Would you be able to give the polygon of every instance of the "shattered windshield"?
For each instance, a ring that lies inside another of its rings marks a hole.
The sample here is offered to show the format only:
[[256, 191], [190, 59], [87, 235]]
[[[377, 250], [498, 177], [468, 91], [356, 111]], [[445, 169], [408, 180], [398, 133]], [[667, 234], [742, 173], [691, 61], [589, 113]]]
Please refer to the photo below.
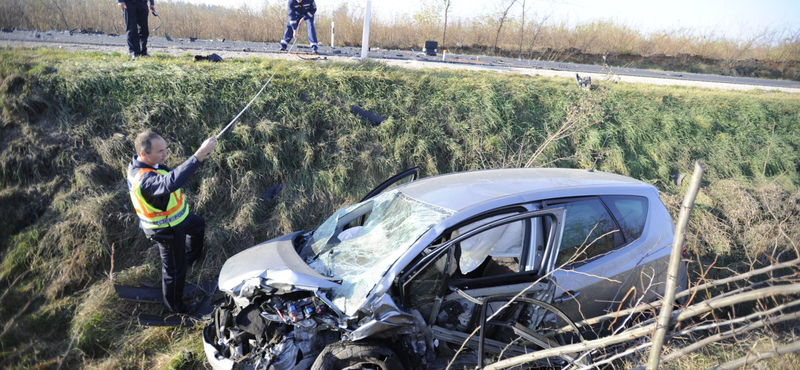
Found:
[[[330, 298], [335, 305], [347, 315], [353, 315], [364, 302], [368, 293], [391, 266], [415, 241], [432, 227], [451, 215], [453, 211], [433, 206], [413, 199], [395, 190], [391, 190], [383, 193], [367, 201], [343, 208], [335, 213], [318, 228], [304, 249], [312, 252], [307, 261], [312, 268], [321, 274], [342, 279], [342, 285], [331, 290]], [[358, 219], [363, 216], [367, 217], [362, 226], [358, 224]]]

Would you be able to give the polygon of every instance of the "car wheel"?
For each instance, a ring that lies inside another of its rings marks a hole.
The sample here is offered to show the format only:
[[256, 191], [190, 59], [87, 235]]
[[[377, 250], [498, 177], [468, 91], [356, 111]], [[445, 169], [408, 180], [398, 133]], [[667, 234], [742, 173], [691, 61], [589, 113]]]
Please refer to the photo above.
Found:
[[326, 347], [320, 354], [312, 366], [310, 370], [340, 370], [344, 369], [353, 370], [365, 369], [376, 370], [404, 370], [403, 366], [393, 351], [386, 347], [379, 344], [369, 343], [337, 342]]

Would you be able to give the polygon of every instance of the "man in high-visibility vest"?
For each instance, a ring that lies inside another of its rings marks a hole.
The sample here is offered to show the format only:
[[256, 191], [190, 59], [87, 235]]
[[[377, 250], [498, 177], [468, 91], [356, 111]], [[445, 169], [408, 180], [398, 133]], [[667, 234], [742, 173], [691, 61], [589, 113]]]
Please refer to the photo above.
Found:
[[129, 164], [127, 178], [131, 199], [145, 235], [158, 244], [162, 261], [162, 289], [165, 303], [171, 311], [181, 313], [189, 311], [182, 301], [187, 265], [199, 259], [202, 253], [205, 228], [205, 221], [200, 217], [190, 212], [182, 188], [216, 146], [215, 137], [208, 138], [193, 155], [173, 170], [163, 164], [168, 154], [166, 141], [159, 135], [151, 131], [144, 131], [135, 138], [135, 148], [137, 153]]

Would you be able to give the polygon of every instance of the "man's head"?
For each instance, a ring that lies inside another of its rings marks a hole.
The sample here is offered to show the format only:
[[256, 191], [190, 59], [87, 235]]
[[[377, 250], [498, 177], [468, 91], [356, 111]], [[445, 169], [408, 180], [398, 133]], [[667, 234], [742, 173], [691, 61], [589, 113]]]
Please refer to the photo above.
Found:
[[151, 166], [163, 163], [167, 156], [167, 145], [164, 139], [159, 135], [151, 131], [145, 131], [136, 136], [135, 142], [135, 146], [138, 156], [138, 160]]

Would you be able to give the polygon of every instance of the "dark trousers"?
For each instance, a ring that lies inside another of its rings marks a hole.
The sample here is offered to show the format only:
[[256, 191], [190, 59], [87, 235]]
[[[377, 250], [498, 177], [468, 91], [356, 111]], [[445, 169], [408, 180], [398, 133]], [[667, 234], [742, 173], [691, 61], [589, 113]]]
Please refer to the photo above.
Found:
[[[307, 29], [307, 35], [309, 43], [313, 50], [317, 50], [317, 37], [314, 22], [314, 16], [307, 16], [303, 18], [305, 21]], [[286, 28], [284, 35], [281, 41], [281, 44], [288, 45], [292, 39], [294, 35], [294, 29], [298, 24], [299, 20], [291, 20], [287, 21]]]
[[149, 35], [148, 22], [148, 15], [149, 9], [147, 1], [135, 1], [127, 0], [125, 3], [128, 9], [123, 11], [126, 29], [127, 43], [130, 52], [138, 55], [147, 54], [147, 40]]
[[205, 222], [201, 217], [190, 213], [184, 221], [174, 227], [159, 230], [149, 237], [156, 242], [159, 248], [162, 261], [162, 291], [165, 303], [172, 312], [185, 312], [186, 309], [182, 301], [186, 275], [187, 265], [193, 262], [201, 257], [203, 249], [205, 226]]

